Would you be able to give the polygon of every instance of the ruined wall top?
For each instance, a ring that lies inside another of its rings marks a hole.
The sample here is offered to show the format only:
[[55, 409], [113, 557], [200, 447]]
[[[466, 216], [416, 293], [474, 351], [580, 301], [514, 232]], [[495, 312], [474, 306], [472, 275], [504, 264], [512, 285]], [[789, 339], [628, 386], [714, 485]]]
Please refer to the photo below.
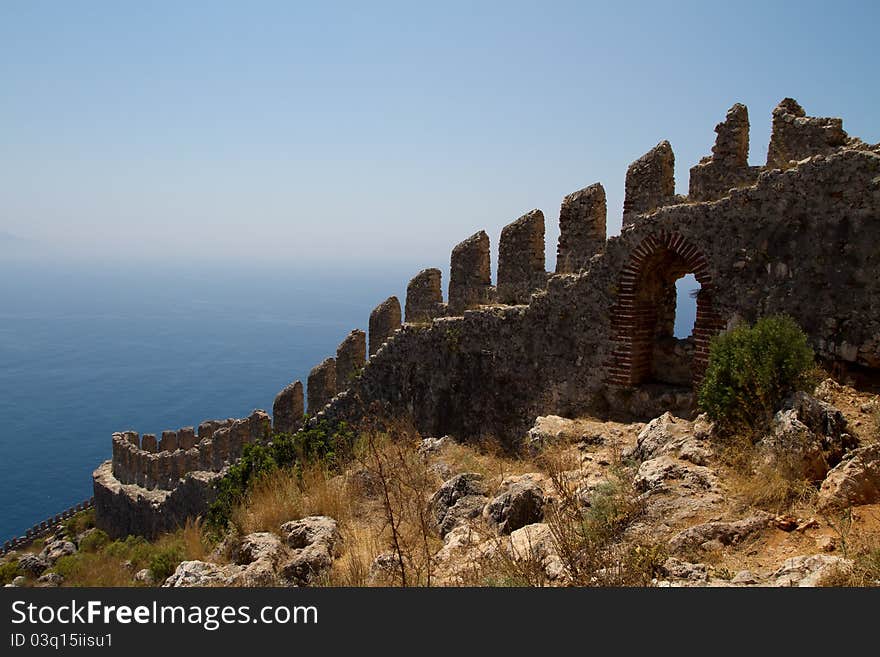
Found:
[[421, 271], [411, 279], [407, 287], [405, 306], [405, 322], [410, 323], [428, 322], [444, 313], [442, 290], [442, 275], [440, 270], [435, 268], [429, 268]]
[[460, 315], [464, 310], [488, 303], [490, 296], [491, 279], [490, 268], [490, 242], [487, 233], [481, 230], [455, 246], [451, 255], [450, 278], [448, 298], [448, 310], [451, 315]]
[[585, 269], [591, 258], [602, 250], [606, 239], [606, 225], [607, 207], [604, 187], [599, 182], [568, 195], [562, 201], [559, 217], [559, 236], [557, 250], [556, 273], [572, 273]]
[[320, 411], [336, 394], [336, 363], [335, 358], [327, 358], [310, 371], [307, 382], [307, 409], [309, 414], [313, 415]]
[[768, 149], [767, 168], [787, 168], [789, 164], [816, 155], [829, 153], [848, 143], [848, 136], [842, 126], [842, 119], [825, 117], [808, 117], [803, 109], [794, 99], [784, 98], [773, 111], [772, 132]]
[[255, 410], [249, 417], [240, 419], [211, 420], [200, 423], [197, 436], [193, 427], [185, 427], [176, 431], [162, 431], [162, 441], [157, 442], [154, 434], [139, 435], [136, 431], [117, 432], [112, 435], [112, 473], [120, 483], [137, 485], [149, 489], [172, 490], [187, 473], [199, 471], [218, 472], [240, 457], [245, 444], [264, 441], [269, 438], [271, 427], [270, 417], [263, 410]]
[[366, 359], [366, 335], [363, 330], [353, 329], [337, 348], [336, 357], [336, 394], [347, 389], [352, 380], [364, 366]]
[[712, 149], [712, 159], [717, 162], [722, 162], [730, 166], [738, 166], [743, 167], [748, 165], [749, 139], [749, 132], [750, 128], [748, 110], [746, 106], [740, 103], [735, 103], [728, 111], [724, 121], [717, 124], [715, 128], [717, 135], [715, 143]]
[[649, 212], [659, 207], [673, 202], [675, 195], [674, 164], [674, 154], [669, 141], [663, 140], [644, 155], [630, 165], [626, 173], [623, 224], [624, 228], [631, 224], [637, 215]]
[[498, 301], [502, 303], [523, 304], [528, 302], [532, 292], [539, 290], [546, 285], [545, 256], [545, 227], [544, 216], [541, 210], [534, 209], [503, 228], [499, 245], [498, 277], [497, 286]]
[[391, 296], [376, 307], [371, 313], [369, 320], [369, 355], [372, 357], [394, 332], [400, 328], [402, 319], [400, 302], [396, 296]]

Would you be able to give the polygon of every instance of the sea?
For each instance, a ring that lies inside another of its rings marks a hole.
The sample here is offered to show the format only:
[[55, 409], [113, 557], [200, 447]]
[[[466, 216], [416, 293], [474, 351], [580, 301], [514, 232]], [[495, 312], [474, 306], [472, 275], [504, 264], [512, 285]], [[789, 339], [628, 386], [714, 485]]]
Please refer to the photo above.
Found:
[[[406, 282], [416, 269], [406, 265], [380, 267], [211, 264], [60, 263], [28, 261], [0, 263], [0, 543], [92, 495], [92, 471], [110, 456], [112, 432], [130, 429], [154, 434], [216, 418], [243, 417], [255, 409], [270, 411], [275, 394], [296, 378], [305, 382], [310, 368], [335, 352], [336, 347], [352, 328], [366, 329], [370, 310], [393, 293], [403, 302]], [[688, 294], [696, 282], [679, 285], [676, 334], [687, 335], [693, 323], [693, 300]]]
[[391, 294], [402, 295], [412, 268], [332, 268], [230, 265], [59, 264], [30, 262], [0, 264], [0, 543], [92, 495], [91, 472], [110, 456], [112, 432], [129, 429], [149, 434], [197, 424], [205, 419], [243, 417], [256, 408], [270, 412], [274, 396], [291, 380], [306, 380], [310, 368], [334, 352], [338, 344], [353, 327], [366, 330], [371, 309]]

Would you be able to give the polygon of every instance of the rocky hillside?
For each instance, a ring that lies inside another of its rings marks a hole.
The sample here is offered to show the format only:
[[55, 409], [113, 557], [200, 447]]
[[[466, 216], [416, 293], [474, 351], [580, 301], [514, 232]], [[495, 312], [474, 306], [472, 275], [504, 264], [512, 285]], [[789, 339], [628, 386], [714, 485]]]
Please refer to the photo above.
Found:
[[111, 583], [126, 585], [201, 586], [332, 585], [524, 585], [757, 586], [880, 585], [880, 404], [876, 396], [828, 380], [811, 394], [790, 395], [759, 442], [722, 439], [702, 416], [690, 421], [666, 413], [648, 423], [627, 423], [586, 418], [539, 417], [528, 435], [526, 453], [516, 458], [497, 452], [491, 443], [467, 447], [448, 438], [423, 438], [401, 427], [393, 436], [374, 434], [363, 439], [342, 474], [333, 474], [324, 462], [296, 471], [279, 469], [258, 481], [233, 513], [227, 533], [212, 538], [197, 523], [151, 544], [133, 539], [111, 542], [97, 530], [80, 527], [7, 559], [2, 569], [11, 584], [45, 586], [94, 583], [92, 571], [116, 573]]

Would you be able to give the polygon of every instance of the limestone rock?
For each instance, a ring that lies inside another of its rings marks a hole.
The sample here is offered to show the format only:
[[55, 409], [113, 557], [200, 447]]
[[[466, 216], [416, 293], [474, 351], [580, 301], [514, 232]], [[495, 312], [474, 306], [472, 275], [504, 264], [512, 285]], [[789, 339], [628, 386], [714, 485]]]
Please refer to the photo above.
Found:
[[549, 580], [558, 580], [564, 577], [565, 568], [556, 546], [552, 531], [547, 523], [533, 523], [515, 530], [510, 534], [509, 554], [517, 561], [530, 561], [538, 563]]
[[880, 443], [876, 443], [854, 450], [848, 454], [847, 458], [830, 471], [822, 483], [818, 497], [818, 505], [820, 509], [829, 510], [860, 504], [880, 503]]
[[304, 586], [314, 582], [329, 570], [335, 557], [339, 556], [342, 540], [336, 520], [325, 516], [312, 516], [299, 520], [286, 523], [280, 527], [287, 543], [293, 550], [292, 556], [281, 568], [282, 577], [296, 585]]
[[482, 474], [477, 473], [461, 473], [444, 482], [438, 490], [432, 497], [429, 503], [442, 538], [455, 527], [475, 517], [479, 516], [488, 500]]
[[217, 564], [194, 560], [192, 561], [184, 561], [180, 563], [173, 574], [166, 579], [162, 586], [166, 588], [187, 587], [205, 587], [228, 586], [231, 577], [239, 571], [239, 567], [233, 565], [222, 566]]
[[245, 565], [253, 563], [260, 559], [267, 559], [272, 563], [277, 563], [284, 550], [284, 546], [278, 537], [274, 534], [270, 532], [259, 532], [246, 535], [243, 537], [235, 553], [236, 562], [241, 565]]
[[46, 544], [38, 556], [50, 565], [54, 565], [58, 559], [64, 556], [68, 556], [76, 553], [77, 549], [75, 543], [63, 539], [59, 539]]
[[154, 580], [153, 575], [151, 570], [145, 568], [138, 571], [134, 576], [134, 581], [142, 584], [146, 586], [151, 586], [154, 584]]
[[664, 489], [665, 482], [672, 480], [683, 480], [687, 483], [700, 489], [710, 490], [717, 486], [717, 476], [714, 471], [707, 467], [697, 465], [674, 459], [667, 455], [663, 455], [643, 462], [637, 472], [633, 482], [634, 487], [641, 492], [658, 492]]
[[23, 576], [19, 575], [14, 578], [11, 583], [13, 587], [24, 587], [27, 583], [27, 579]]
[[485, 508], [484, 514], [491, 525], [495, 527], [502, 534], [508, 534], [527, 525], [540, 522], [543, 518], [545, 499], [543, 490], [532, 479], [520, 478], [515, 481], [508, 481], [503, 484], [503, 491], [490, 502]]
[[787, 559], [779, 569], [773, 573], [772, 577], [775, 578], [774, 585], [778, 587], [816, 587], [825, 576], [840, 568], [845, 569], [850, 567], [852, 562], [844, 558], [822, 554], [803, 555]]
[[52, 572], [41, 575], [36, 581], [35, 586], [45, 588], [60, 587], [64, 581], [64, 577], [57, 573]]
[[662, 570], [667, 576], [682, 579], [696, 581], [704, 581], [708, 580], [708, 567], [702, 563], [693, 563], [682, 561], [674, 557], [668, 557], [662, 566]]
[[23, 570], [33, 576], [38, 576], [50, 566], [50, 564], [48, 560], [39, 555], [31, 554], [24, 554], [19, 558], [18, 563], [20, 569]]
[[762, 512], [750, 517], [736, 521], [714, 521], [694, 526], [677, 533], [670, 541], [670, 549], [674, 552], [689, 548], [705, 547], [707, 543], [716, 542], [722, 546], [736, 544], [748, 536], [765, 529], [774, 517], [770, 514]]
[[830, 405], [802, 392], [796, 392], [785, 401], [781, 410], [775, 414], [771, 426], [771, 432], [758, 443], [768, 463], [772, 464], [780, 460], [796, 459], [803, 476], [817, 481], [823, 479], [830, 468], [839, 463], [845, 451], [857, 445], [856, 439], [847, 432], [846, 420], [839, 410]]
[[336, 520], [327, 516], [310, 516], [301, 519], [284, 523], [281, 527], [281, 532], [290, 548], [298, 549], [307, 547], [316, 543], [323, 543], [336, 555], [341, 547], [342, 538], [339, 532]]
[[372, 585], [389, 585], [400, 584], [400, 558], [395, 552], [385, 552], [376, 556], [374, 560], [371, 562], [368, 574], [368, 582]]

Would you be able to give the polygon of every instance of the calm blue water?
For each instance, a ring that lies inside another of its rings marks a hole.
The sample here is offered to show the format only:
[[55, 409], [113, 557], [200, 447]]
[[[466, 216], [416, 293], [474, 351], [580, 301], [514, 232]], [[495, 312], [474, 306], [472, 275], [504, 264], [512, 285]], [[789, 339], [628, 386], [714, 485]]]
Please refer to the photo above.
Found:
[[370, 309], [392, 293], [400, 296], [411, 271], [326, 275], [276, 269], [207, 268], [129, 267], [122, 266], [54, 267], [1, 264], [0, 269], [0, 542], [91, 495], [91, 471], [110, 455], [111, 432], [128, 428], [156, 433], [213, 418], [242, 417], [257, 407], [270, 411], [275, 394], [291, 380], [305, 380], [311, 367], [330, 354], [351, 328], [366, 328]]

